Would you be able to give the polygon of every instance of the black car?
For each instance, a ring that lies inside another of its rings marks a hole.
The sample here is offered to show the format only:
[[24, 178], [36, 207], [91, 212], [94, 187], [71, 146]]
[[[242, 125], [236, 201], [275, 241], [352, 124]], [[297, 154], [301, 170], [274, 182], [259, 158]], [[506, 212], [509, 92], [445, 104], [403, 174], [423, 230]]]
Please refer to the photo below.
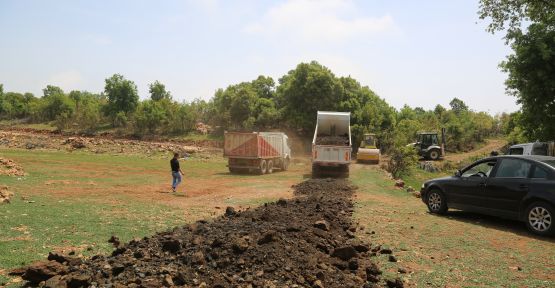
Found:
[[450, 208], [475, 212], [523, 221], [532, 232], [542, 235], [554, 234], [555, 200], [555, 157], [543, 156], [519, 156], [507, 155], [487, 158], [478, 161], [461, 170], [457, 171], [454, 176], [429, 180], [422, 185], [421, 192], [421, 197], [431, 213], [444, 214]]

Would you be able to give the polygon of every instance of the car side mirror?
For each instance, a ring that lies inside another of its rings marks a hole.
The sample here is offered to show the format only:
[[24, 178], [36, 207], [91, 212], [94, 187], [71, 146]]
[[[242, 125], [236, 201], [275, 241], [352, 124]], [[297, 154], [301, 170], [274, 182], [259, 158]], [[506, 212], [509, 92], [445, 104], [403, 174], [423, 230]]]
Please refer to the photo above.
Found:
[[455, 173], [456, 178], [457, 177], [461, 177], [462, 173], [461, 170], [457, 170]]

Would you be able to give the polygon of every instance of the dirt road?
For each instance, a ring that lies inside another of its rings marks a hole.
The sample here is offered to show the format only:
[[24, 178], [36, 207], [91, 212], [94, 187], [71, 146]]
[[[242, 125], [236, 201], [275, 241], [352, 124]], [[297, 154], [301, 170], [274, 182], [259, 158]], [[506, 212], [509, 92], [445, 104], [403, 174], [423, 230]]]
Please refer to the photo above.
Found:
[[446, 153], [445, 160], [451, 161], [456, 163], [464, 160], [478, 156], [486, 155], [493, 151], [497, 151], [507, 144], [507, 141], [503, 139], [487, 139], [485, 145], [477, 149], [468, 152], [455, 154], [451, 153]]

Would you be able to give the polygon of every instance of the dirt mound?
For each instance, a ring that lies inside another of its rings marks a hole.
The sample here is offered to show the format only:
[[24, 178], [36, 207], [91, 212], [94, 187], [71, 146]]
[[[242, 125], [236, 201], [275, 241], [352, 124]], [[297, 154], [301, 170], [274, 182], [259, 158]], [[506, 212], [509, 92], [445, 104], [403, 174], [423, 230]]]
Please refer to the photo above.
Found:
[[316, 145], [325, 145], [344, 146], [349, 146], [349, 140], [348, 136], [318, 136], [316, 139]]
[[356, 239], [354, 233], [358, 228], [351, 220], [353, 205], [351, 199], [354, 187], [344, 180], [319, 179], [307, 181], [295, 186], [297, 198], [269, 203], [257, 208], [238, 212], [233, 209], [226, 209], [226, 214], [210, 222], [202, 221], [149, 237], [134, 240], [122, 246], [116, 241], [110, 240], [117, 247], [110, 256], [97, 255], [83, 262], [63, 256], [49, 257], [50, 262], [44, 262], [33, 265], [24, 270], [23, 278], [33, 285], [53, 283], [61, 287], [108, 287], [158, 287], [165, 286], [208, 287], [374, 287], [387, 286], [391, 283], [403, 283], [394, 279], [380, 279], [381, 271], [370, 259], [380, 251], [380, 246], [374, 248]]
[[4, 158], [0, 158], [0, 175], [15, 176], [25, 176], [25, 173], [22, 167], [12, 160]]

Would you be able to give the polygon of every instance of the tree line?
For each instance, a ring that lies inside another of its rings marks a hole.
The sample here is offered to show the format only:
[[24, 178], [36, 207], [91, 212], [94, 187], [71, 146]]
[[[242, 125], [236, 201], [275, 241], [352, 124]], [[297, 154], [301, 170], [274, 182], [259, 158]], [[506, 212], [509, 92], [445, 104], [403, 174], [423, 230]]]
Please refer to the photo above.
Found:
[[59, 129], [92, 134], [102, 129], [114, 128], [140, 136], [147, 134], [166, 135], [186, 134], [194, 130], [197, 122], [209, 123], [218, 134], [225, 130], [241, 130], [245, 131], [277, 129], [287, 129], [309, 138], [314, 130], [317, 111], [351, 111], [353, 143], [358, 144], [365, 132], [377, 133], [382, 149], [386, 150], [413, 142], [419, 131], [439, 131], [441, 127], [446, 127], [448, 148], [452, 150], [468, 150], [486, 137], [507, 132], [515, 118], [510, 114], [502, 114], [495, 117], [484, 112], [475, 112], [460, 99], [454, 98], [448, 107], [437, 106], [432, 110], [406, 106], [398, 110], [390, 105], [367, 86], [363, 86], [352, 77], [337, 77], [331, 70], [317, 62], [299, 64], [276, 82], [271, 77], [261, 76], [251, 81], [239, 83], [217, 90], [209, 101], [198, 100], [188, 103], [175, 101], [162, 82], [156, 81], [149, 85], [150, 99], [140, 100], [135, 83], [118, 74], [106, 78], [104, 90], [100, 93], [77, 91], [64, 92], [61, 88], [48, 85], [40, 98], [30, 93], [4, 92], [0, 84], [0, 119], [22, 119], [34, 123], [51, 123]]

